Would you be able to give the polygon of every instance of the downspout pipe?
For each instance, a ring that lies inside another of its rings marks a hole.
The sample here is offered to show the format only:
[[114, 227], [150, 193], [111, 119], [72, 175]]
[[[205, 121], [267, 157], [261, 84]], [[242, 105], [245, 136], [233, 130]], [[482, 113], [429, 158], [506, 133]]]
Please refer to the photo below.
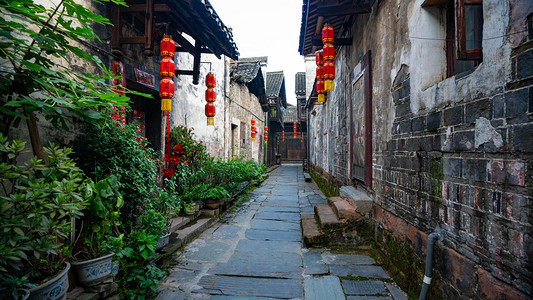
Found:
[[437, 241], [443, 239], [443, 235], [442, 231], [437, 224], [435, 231], [431, 233], [428, 237], [427, 246], [426, 260], [425, 271], [422, 288], [418, 300], [425, 300], [428, 291], [431, 283], [432, 277], [431, 279], [432, 273], [432, 263], [434, 251], [434, 246]]

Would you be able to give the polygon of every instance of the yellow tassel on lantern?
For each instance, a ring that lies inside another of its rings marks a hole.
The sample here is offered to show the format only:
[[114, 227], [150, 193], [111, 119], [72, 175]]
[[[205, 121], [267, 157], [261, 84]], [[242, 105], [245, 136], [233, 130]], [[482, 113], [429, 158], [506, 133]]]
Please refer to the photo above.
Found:
[[333, 80], [326, 80], [324, 85], [325, 91], [333, 91], [334, 89], [334, 87]]
[[161, 99], [161, 110], [164, 111], [171, 111], [172, 103], [171, 99]]
[[255, 137], [252, 137], [252, 141], [255, 141]]
[[325, 102], [325, 94], [319, 94], [318, 97], [318, 103], [322, 103]]
[[207, 126], [214, 126], [214, 118], [212, 117], [207, 117]]

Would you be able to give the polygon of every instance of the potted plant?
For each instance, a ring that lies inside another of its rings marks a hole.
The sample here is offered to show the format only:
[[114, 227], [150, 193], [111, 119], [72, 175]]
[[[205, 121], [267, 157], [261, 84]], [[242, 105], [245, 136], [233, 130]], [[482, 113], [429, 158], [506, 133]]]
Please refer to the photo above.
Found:
[[211, 209], [215, 209], [219, 208], [221, 202], [223, 202], [231, 196], [227, 190], [222, 186], [221, 185], [217, 185], [217, 186], [207, 189], [202, 195], [203, 200], [206, 207]]
[[85, 186], [85, 196], [88, 206], [80, 225], [80, 232], [75, 244], [74, 257], [78, 260], [72, 263], [72, 268], [79, 282], [85, 286], [92, 286], [100, 283], [104, 281], [112, 275], [112, 258], [114, 253], [109, 251], [109, 244], [112, 238], [119, 235], [118, 229], [120, 214], [120, 209], [124, 203], [123, 197], [119, 191], [120, 185], [118, 178], [113, 174], [97, 182], [88, 179]]
[[[148, 209], [145, 214], [141, 215], [139, 221], [140, 219], [140, 226], [147, 235], [157, 237], [158, 243], [161, 244], [159, 249], [165, 246], [165, 238], [168, 245], [168, 239], [164, 236], [169, 235], [168, 231], [169, 221], [159, 212], [153, 209]], [[156, 249], [158, 249], [157, 246], [156, 244]]]
[[68, 148], [61, 149], [52, 144], [43, 150], [48, 162], [44, 164], [42, 160], [35, 158], [23, 165], [17, 165], [16, 160], [18, 155], [24, 151], [25, 143], [21, 141], [8, 142], [6, 137], [0, 134], [0, 153], [3, 161], [0, 165], [0, 181], [3, 188], [0, 191], [0, 225], [2, 232], [0, 236], [0, 278], [7, 278], [8, 274], [20, 278], [27, 276], [29, 282], [36, 286], [30, 290], [30, 299], [55, 299], [63, 296], [68, 288], [67, 273], [71, 265], [65, 260], [70, 256], [70, 249], [64, 245], [71, 231], [71, 219], [82, 215], [85, 202], [82, 197], [83, 175], [68, 156], [73, 151]]

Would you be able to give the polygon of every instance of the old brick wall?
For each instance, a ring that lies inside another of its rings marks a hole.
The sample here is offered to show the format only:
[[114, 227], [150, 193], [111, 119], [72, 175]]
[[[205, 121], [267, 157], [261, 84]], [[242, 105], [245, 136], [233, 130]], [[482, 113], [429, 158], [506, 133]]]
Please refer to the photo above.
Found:
[[445, 7], [421, 8], [421, 1], [403, 1], [399, 4], [383, 1], [376, 1], [371, 14], [359, 16], [346, 36], [354, 36], [352, 46], [337, 48], [335, 91], [328, 94], [328, 105], [313, 108], [315, 114], [310, 117], [310, 157], [314, 166], [341, 184], [352, 184], [342, 168], [343, 146], [349, 143], [342, 133], [345, 127], [349, 96], [347, 76], [359, 62], [359, 57], [368, 51], [372, 51], [373, 121], [372, 184], [370, 191], [374, 198], [373, 216], [378, 229], [392, 234], [424, 258], [427, 236], [438, 224], [446, 234], [435, 256], [435, 270], [441, 279], [436, 284], [447, 298], [525, 299], [532, 294], [533, 246], [532, 218], [533, 171], [533, 42], [526, 39], [525, 17], [533, 11], [533, 6], [522, 1], [507, 1], [485, 0], [484, 5], [484, 35], [489, 38], [483, 42], [483, 62], [468, 74], [446, 78], [445, 37]]

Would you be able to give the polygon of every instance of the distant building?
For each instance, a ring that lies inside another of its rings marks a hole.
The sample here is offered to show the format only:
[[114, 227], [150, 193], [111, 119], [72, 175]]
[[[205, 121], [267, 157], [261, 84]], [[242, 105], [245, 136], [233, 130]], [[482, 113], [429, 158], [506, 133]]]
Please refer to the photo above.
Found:
[[269, 119], [268, 130], [268, 141], [267, 146], [266, 161], [268, 165], [276, 163], [276, 158], [279, 154], [279, 143], [281, 140], [281, 134], [283, 130], [283, 121], [285, 110], [287, 107], [287, 103], [285, 83], [285, 79], [283, 71], [279, 71], [277, 72], [267, 72], [266, 91], [269, 111], [268, 112]]

